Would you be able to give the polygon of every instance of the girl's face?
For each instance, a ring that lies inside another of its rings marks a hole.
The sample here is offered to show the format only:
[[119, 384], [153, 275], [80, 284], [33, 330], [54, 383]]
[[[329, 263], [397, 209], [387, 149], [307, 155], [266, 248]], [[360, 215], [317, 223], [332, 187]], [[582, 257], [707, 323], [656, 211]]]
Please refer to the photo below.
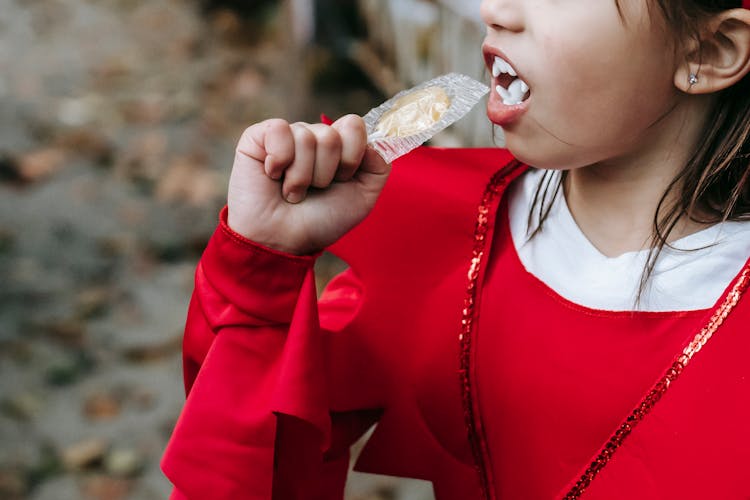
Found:
[[[674, 84], [674, 76], [678, 63], [669, 33], [656, 8], [650, 10], [645, 0], [620, 0], [621, 15], [614, 0], [482, 0], [481, 13], [488, 30], [483, 50], [488, 69], [495, 69], [488, 109], [489, 119], [504, 128], [507, 146], [520, 160], [541, 168], [575, 168], [629, 155], [643, 148], [668, 146], [670, 134], [680, 121], [673, 118], [682, 94]], [[504, 59], [512, 67], [495, 61], [497, 57]]]

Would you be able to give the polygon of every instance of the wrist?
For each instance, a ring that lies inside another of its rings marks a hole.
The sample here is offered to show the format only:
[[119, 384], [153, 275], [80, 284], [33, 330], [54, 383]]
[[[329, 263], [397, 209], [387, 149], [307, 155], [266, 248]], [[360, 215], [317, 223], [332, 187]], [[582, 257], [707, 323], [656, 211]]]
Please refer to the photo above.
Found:
[[220, 214], [220, 222], [224, 229], [236, 238], [248, 244], [263, 248], [271, 252], [286, 256], [302, 258], [317, 257], [323, 251], [308, 245], [302, 245], [292, 244], [278, 240], [278, 233], [275, 232], [265, 235], [255, 227], [251, 227], [241, 222], [241, 218], [237, 217], [232, 217], [232, 211], [226, 205]]

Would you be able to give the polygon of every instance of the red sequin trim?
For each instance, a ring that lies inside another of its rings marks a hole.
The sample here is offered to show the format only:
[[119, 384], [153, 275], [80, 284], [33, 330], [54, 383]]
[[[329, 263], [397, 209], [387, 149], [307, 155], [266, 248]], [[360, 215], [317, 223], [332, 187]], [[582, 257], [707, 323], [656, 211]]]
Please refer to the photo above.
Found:
[[479, 206], [474, 234], [474, 244], [471, 261], [467, 275], [467, 291], [462, 312], [461, 331], [459, 336], [460, 346], [460, 372], [463, 405], [465, 422], [478, 476], [479, 476], [482, 496], [485, 500], [490, 500], [490, 483], [486, 468], [488, 453], [482, 431], [481, 420], [477, 418], [478, 414], [472, 392], [471, 365], [471, 344], [473, 328], [476, 320], [476, 312], [475, 305], [477, 301], [478, 281], [484, 260], [484, 253], [486, 245], [486, 237], [489, 230], [490, 210], [495, 200], [512, 177], [509, 173], [521, 166], [519, 162], [514, 162], [493, 175], [486, 188]]
[[637, 407], [633, 411], [610, 438], [600, 453], [592, 462], [573, 487], [563, 499], [568, 500], [578, 499], [598, 474], [606, 465], [638, 423], [644, 419], [683, 371], [692, 359], [706, 344], [712, 337], [739, 301], [750, 283], [750, 263], [743, 270], [732, 289], [724, 301], [714, 313], [707, 324], [694, 338], [677, 358], [666, 372]]
[[[472, 333], [477, 317], [475, 306], [477, 300], [478, 282], [484, 261], [487, 235], [489, 230], [490, 208], [511, 177], [510, 172], [520, 165], [515, 162], [493, 176], [487, 186], [478, 209], [472, 256], [467, 275], [467, 289], [462, 312], [460, 343], [460, 375], [465, 422], [479, 480], [483, 500], [490, 500], [490, 480], [486, 465], [488, 461], [488, 452], [481, 421], [472, 391], [471, 354]], [[635, 427], [653, 408], [693, 358], [709, 341], [736, 305], [750, 284], [750, 263], [748, 263], [724, 301], [716, 310], [707, 324], [688, 345], [651, 390], [620, 426], [564, 498], [570, 500], [578, 499], [612, 457]]]

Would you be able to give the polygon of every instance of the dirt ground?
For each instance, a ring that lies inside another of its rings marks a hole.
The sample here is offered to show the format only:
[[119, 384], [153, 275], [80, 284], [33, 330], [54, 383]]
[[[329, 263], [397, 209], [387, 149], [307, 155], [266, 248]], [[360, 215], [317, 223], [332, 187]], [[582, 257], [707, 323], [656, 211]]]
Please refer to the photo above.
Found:
[[[192, 286], [192, 272], [223, 204], [235, 142], [247, 124], [273, 116], [312, 121], [321, 110], [334, 117], [347, 112], [364, 113], [381, 99], [352, 68], [339, 65], [326, 49], [305, 48], [305, 55], [291, 50], [284, 36], [284, 22], [273, 7], [259, 8], [244, 17], [224, 7], [207, 12], [190, 0], [0, 0], [0, 343], [0, 498], [9, 500], [166, 499], [170, 486], [157, 465], [183, 401], [180, 360], [181, 331]], [[429, 484], [355, 475], [348, 486], [348, 500], [431, 499]], [[326, 259], [320, 263], [321, 284], [339, 265]]]

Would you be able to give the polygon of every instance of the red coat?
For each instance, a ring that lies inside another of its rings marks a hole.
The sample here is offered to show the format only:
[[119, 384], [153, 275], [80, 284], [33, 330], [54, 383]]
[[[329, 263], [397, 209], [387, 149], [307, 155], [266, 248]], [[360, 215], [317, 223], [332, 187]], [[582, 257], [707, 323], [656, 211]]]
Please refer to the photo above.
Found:
[[[568, 430], [548, 433], [549, 445], [529, 443], [545, 454], [549, 474], [512, 469], [513, 457], [500, 458], [514, 437], [504, 416], [492, 353], [511, 348], [492, 328], [525, 329], [530, 317], [538, 330], [563, 339], [576, 307], [546, 291], [551, 300], [522, 300], [540, 287], [518, 267], [504, 268], [513, 258], [499, 209], [504, 188], [522, 169], [505, 151], [496, 149], [453, 150], [421, 148], [395, 163], [392, 176], [372, 215], [331, 249], [352, 267], [333, 281], [317, 301], [311, 257], [295, 257], [263, 249], [229, 230], [224, 215], [196, 271], [196, 285], [189, 312], [184, 343], [184, 373], [188, 397], [163, 460], [163, 470], [176, 486], [174, 498], [207, 499], [341, 499], [349, 460], [349, 446], [377, 420], [378, 426], [357, 461], [356, 470], [432, 481], [437, 500], [513, 498], [506, 485], [536, 484], [527, 491], [550, 498], [563, 498], [582, 476], [583, 498], [616, 499], [699, 498], [750, 499], [750, 325], [750, 303], [741, 296], [748, 283], [747, 270], [729, 289], [725, 320], [703, 332], [712, 337], [701, 351], [658, 385], [673, 360], [716, 311], [636, 317], [634, 324], [656, 331], [681, 327], [658, 356], [644, 356], [645, 373], [620, 371], [583, 379], [601, 382], [552, 400], [569, 401], [586, 416], [601, 407], [614, 408], [606, 421], [595, 422], [584, 439], [568, 439]], [[591, 334], [616, 323], [585, 309], [581, 334]], [[585, 364], [589, 346], [563, 343], [556, 350], [563, 360], [578, 355]], [[533, 369], [533, 376], [564, 379], [551, 362]], [[601, 374], [618, 363], [596, 358], [589, 368]], [[576, 447], [561, 454], [578, 457], [567, 462], [554, 454], [558, 446]], [[603, 401], [609, 383], [618, 385], [611, 395], [616, 405]], [[496, 308], [484, 293], [506, 294]], [[635, 420], [626, 418], [653, 389]], [[606, 443], [622, 424], [626, 427], [611, 444]], [[549, 429], [542, 418], [536, 437]]]

